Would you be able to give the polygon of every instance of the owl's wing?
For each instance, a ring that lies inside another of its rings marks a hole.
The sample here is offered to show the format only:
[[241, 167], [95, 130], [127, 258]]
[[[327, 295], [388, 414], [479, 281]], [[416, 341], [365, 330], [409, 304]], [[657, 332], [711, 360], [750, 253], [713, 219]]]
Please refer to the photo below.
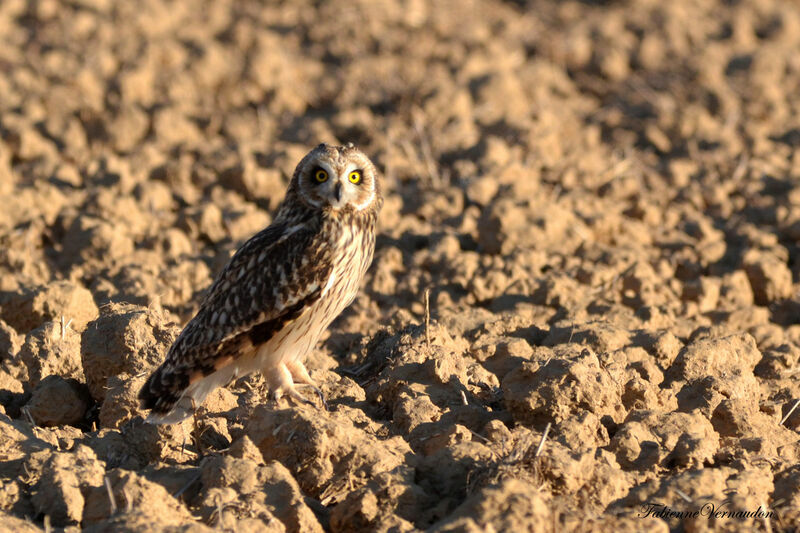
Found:
[[143, 406], [157, 411], [168, 410], [192, 381], [214, 373], [254, 347], [266, 342], [287, 323], [295, 319], [322, 295], [332, 271], [328, 248], [320, 243], [315, 225], [311, 221], [292, 225], [281, 223], [270, 226], [247, 241], [231, 259], [207, 293], [198, 312], [186, 326], [170, 349], [163, 364], [150, 378], [140, 393]]

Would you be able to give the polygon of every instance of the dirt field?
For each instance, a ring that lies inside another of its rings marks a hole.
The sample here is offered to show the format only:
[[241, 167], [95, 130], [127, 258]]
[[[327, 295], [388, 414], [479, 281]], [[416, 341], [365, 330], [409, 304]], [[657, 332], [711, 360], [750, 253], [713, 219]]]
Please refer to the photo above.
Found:
[[[800, 408], [791, 413], [800, 391], [800, 3], [771, 0], [525, 2], [392, 0], [265, 3], [241, 0], [2, 0], [0, 12], [0, 531], [304, 531], [791, 531], [800, 529]], [[269, 222], [300, 156], [321, 141], [357, 143], [381, 167], [386, 198], [374, 262], [357, 301], [336, 321], [307, 365], [328, 399], [329, 412], [268, 399], [261, 376], [248, 377], [214, 393], [199, 412], [198, 427], [145, 425], [135, 396], [233, 250]]]

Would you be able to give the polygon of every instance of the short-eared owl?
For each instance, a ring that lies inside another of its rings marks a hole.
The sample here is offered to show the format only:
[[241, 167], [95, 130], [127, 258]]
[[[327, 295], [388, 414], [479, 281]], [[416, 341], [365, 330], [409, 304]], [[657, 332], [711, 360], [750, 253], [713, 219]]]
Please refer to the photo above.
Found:
[[148, 379], [139, 394], [142, 406], [152, 410], [148, 420], [157, 423], [175, 423], [188, 417], [213, 389], [257, 370], [262, 372], [272, 395], [279, 397], [286, 394], [302, 401], [307, 401], [295, 388], [294, 381], [314, 386], [303, 361], [330, 323], [354, 298], [364, 275], [373, 258], [376, 219], [383, 202], [379, 187], [377, 170], [367, 156], [350, 144], [340, 147], [321, 144], [305, 156], [296, 168], [286, 194], [271, 225], [254, 236], [239, 249], [210, 288], [197, 313], [185, 327], [168, 352], [165, 361]]

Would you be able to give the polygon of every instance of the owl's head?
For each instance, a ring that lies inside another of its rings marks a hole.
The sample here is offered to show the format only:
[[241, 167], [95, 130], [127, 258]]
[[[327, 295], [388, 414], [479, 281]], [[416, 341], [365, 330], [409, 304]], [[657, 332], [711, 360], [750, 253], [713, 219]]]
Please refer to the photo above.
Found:
[[334, 146], [321, 143], [305, 156], [296, 168], [292, 184], [302, 201], [312, 207], [321, 209], [329, 207], [335, 210], [351, 208], [359, 212], [372, 206], [380, 197], [377, 170], [373, 164], [365, 154], [351, 144], [343, 146]]

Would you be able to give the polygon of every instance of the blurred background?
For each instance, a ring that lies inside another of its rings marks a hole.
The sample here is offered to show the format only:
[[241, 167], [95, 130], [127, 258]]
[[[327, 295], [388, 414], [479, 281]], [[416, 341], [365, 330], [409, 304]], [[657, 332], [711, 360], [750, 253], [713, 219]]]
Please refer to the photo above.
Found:
[[775, 287], [755, 287], [759, 303], [790, 296], [800, 234], [800, 114], [800, 7], [792, 1], [580, 2], [421, 1], [328, 2], [40, 0], [4, 0], [0, 6], [0, 186], [7, 208], [0, 213], [0, 288], [7, 291], [62, 278], [85, 284], [99, 303], [120, 299], [146, 304], [154, 299], [183, 316], [234, 248], [269, 221], [295, 165], [308, 148], [320, 142], [355, 142], [372, 156], [385, 173], [386, 204], [376, 265], [368, 289], [379, 316], [419, 311], [422, 287], [435, 287], [434, 305], [456, 306], [534, 292], [533, 279], [552, 267], [576, 277], [575, 250], [598, 265], [578, 281], [592, 285], [611, 280], [637, 259], [657, 267], [679, 300], [687, 281], [702, 300], [701, 275], [713, 275], [725, 294], [722, 276], [756, 261]]
[[[289, 531], [419, 530], [449, 520], [468, 531], [533, 529], [551, 523], [560, 530], [641, 531], [640, 502], [665, 502], [682, 512], [708, 501], [751, 512], [760, 505], [778, 509], [778, 518], [724, 522], [730, 531], [791, 531], [800, 528], [800, 409], [790, 411], [800, 395], [800, 2], [772, 0], [513, 1], [1, 0], [0, 5], [0, 459], [0, 529], [20, 530], [23, 516], [56, 526], [96, 524], [114, 532], [135, 518], [141, 526], [223, 524], [223, 507], [232, 530], [285, 525]], [[218, 390], [205, 405], [202, 446], [220, 453], [203, 463], [184, 433], [143, 425], [136, 394], [229, 256], [251, 235], [268, 225], [300, 157], [318, 143], [357, 143], [383, 171], [384, 206], [374, 261], [361, 292], [310, 357], [309, 367], [333, 409], [324, 414], [294, 406], [272, 409], [258, 375]], [[669, 528], [696, 531], [716, 526], [705, 517], [694, 521], [669, 520]], [[134, 504], [116, 514], [107, 508], [112, 487], [120, 503], [135, 493]], [[432, 326], [424, 328], [427, 290]]]

